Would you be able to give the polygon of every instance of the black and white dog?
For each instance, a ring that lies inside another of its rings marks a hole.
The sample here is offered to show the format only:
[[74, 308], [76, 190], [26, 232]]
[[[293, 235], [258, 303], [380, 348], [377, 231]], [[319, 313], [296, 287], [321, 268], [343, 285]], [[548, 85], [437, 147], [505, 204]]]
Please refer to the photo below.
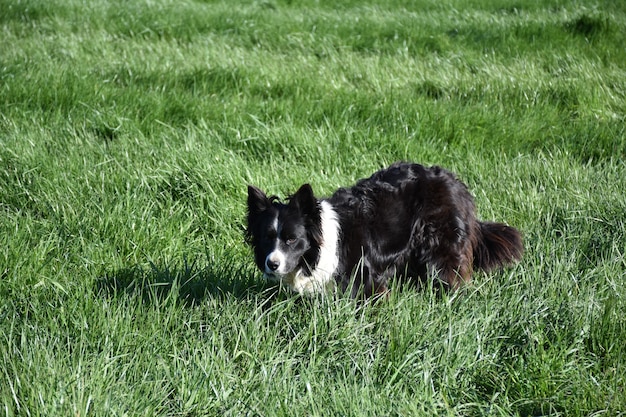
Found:
[[428, 279], [433, 279], [446, 289], [453, 290], [471, 279], [473, 267], [487, 270], [520, 260], [523, 250], [522, 237], [516, 229], [501, 223], [481, 222], [476, 219], [473, 199], [465, 185], [450, 172], [436, 166], [428, 168], [417, 164], [396, 163], [349, 188], [340, 188], [329, 198], [317, 200], [309, 184], [305, 184], [283, 204], [276, 196], [269, 197], [255, 186], [248, 186], [247, 239], [254, 251], [256, 264], [269, 279], [277, 280], [300, 294], [322, 293], [335, 288], [369, 297], [386, 293], [389, 278], [395, 277], [421, 285]]

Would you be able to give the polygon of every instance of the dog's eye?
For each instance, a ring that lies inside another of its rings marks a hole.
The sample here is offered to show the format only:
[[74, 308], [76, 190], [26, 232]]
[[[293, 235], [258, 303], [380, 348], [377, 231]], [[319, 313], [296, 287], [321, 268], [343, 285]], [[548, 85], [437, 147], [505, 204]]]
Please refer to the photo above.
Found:
[[291, 237], [286, 239], [286, 244], [290, 246], [294, 244], [295, 243], [297, 239], [295, 237]]

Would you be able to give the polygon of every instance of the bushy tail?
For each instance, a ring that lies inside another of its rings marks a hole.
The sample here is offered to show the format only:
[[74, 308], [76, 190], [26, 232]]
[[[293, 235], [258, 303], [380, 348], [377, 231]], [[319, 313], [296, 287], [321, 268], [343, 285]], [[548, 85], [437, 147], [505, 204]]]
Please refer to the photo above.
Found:
[[523, 245], [521, 233], [517, 229], [501, 223], [484, 222], [480, 222], [480, 233], [477, 245], [474, 250], [474, 267], [485, 270], [489, 270], [513, 263], [521, 259], [523, 252]]

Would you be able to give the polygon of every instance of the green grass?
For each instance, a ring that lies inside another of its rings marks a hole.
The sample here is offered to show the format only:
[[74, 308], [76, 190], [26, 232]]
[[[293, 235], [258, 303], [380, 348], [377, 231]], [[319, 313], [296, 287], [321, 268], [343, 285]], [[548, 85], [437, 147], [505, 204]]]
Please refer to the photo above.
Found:
[[[619, 1], [453, 0], [339, 1], [22, 1], [0, 1], [0, 415], [210, 415], [372, 415], [563, 416], [618, 415], [626, 413], [626, 48], [626, 6]], [[473, 284], [449, 298], [395, 287], [390, 300], [374, 305], [359, 305], [346, 298], [306, 300], [276, 291], [262, 281], [243, 242], [246, 184], [251, 183], [283, 196], [307, 181], [323, 196], [397, 159], [442, 165], [458, 173], [474, 193], [482, 219], [507, 221], [524, 232], [526, 252], [521, 264], [496, 274], [477, 273]]]

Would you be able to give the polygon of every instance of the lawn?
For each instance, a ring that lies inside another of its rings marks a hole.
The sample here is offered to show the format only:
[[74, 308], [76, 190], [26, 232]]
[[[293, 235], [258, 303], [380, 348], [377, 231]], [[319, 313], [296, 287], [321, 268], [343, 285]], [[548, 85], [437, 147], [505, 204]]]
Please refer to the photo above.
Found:
[[[128, 0], [0, 0], [0, 414], [8, 416], [242, 416], [452, 416], [625, 415], [626, 405], [626, 3], [618, 1], [506, 0], [267, 0]], [[247, 183], [284, 197], [307, 181], [321, 197], [399, 159], [442, 166], [456, 172], [474, 194], [481, 219], [507, 222], [523, 231], [526, 251], [519, 265], [493, 273], [476, 273], [472, 284], [444, 297], [395, 285], [389, 299], [371, 306], [342, 297], [307, 300], [265, 284], [243, 239]]]

